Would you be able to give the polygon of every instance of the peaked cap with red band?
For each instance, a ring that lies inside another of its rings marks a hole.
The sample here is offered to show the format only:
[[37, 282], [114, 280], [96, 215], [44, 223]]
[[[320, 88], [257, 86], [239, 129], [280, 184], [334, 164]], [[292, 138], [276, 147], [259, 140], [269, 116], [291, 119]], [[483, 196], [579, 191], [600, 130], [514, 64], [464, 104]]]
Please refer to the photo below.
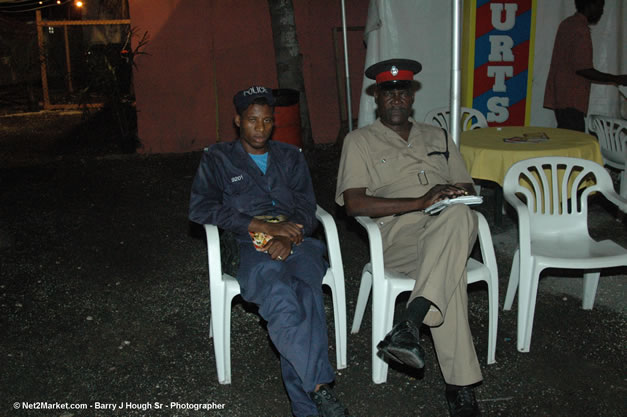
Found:
[[378, 85], [392, 86], [396, 84], [400, 84], [407, 87], [413, 81], [413, 75], [421, 71], [422, 67], [420, 63], [414, 60], [404, 59], [389, 59], [372, 65], [365, 71], [365, 75], [369, 78], [375, 80]]

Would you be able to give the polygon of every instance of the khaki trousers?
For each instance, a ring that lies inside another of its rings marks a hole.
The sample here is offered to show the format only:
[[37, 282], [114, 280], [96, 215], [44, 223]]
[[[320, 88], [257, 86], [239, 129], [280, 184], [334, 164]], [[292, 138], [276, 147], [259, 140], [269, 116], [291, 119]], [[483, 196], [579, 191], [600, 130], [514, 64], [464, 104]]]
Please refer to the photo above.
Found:
[[466, 263], [477, 236], [477, 217], [466, 205], [452, 205], [434, 217], [419, 212], [405, 214], [381, 225], [384, 249], [385, 267], [406, 274], [414, 279], [416, 283], [409, 300], [422, 296], [433, 304], [423, 323], [430, 326], [436, 352], [445, 383], [456, 385], [468, 385], [481, 381], [482, 377], [468, 322], [468, 309]]

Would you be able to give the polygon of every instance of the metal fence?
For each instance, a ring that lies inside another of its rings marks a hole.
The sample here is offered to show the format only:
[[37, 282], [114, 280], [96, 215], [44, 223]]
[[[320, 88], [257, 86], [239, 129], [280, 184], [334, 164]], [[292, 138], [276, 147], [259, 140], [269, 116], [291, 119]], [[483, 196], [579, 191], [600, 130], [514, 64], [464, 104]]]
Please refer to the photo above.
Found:
[[4, 18], [0, 15], [0, 109], [14, 108], [18, 110], [59, 109], [73, 109], [89, 107], [99, 107], [113, 94], [126, 97], [132, 96], [132, 49], [131, 45], [132, 31], [129, 19], [93, 20], [59, 20], [43, 19], [38, 9], [35, 13], [35, 21]]
[[66, 109], [101, 106], [103, 98], [111, 93], [111, 88], [119, 89], [118, 93], [125, 94], [130, 93], [132, 80], [131, 45], [132, 32], [129, 19], [101, 20], [43, 20], [40, 11], [36, 11], [36, 21], [43, 103], [43, 109]]

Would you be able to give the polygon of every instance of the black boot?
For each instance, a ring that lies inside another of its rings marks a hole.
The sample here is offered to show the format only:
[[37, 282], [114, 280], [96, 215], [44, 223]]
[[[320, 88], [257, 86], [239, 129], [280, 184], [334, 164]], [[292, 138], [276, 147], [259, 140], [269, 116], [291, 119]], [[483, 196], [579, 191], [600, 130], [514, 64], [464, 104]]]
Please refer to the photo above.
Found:
[[324, 383], [317, 392], [313, 392], [309, 394], [318, 409], [319, 417], [350, 417], [348, 411], [337, 398], [331, 388]]

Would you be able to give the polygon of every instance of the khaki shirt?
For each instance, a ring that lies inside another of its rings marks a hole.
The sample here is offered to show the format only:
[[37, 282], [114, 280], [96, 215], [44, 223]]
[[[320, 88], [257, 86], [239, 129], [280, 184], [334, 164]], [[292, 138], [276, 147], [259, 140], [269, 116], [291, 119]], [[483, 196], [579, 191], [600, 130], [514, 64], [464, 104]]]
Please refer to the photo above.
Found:
[[343, 191], [353, 188], [366, 188], [366, 195], [385, 198], [401, 198], [422, 197], [429, 189], [438, 184], [473, 183], [457, 146], [449, 136], [449, 157], [448, 164], [443, 154], [427, 155], [432, 151], [442, 152], [446, 150], [444, 131], [440, 127], [418, 123], [411, 117], [410, 120], [413, 125], [407, 142], [379, 120], [370, 125], [350, 132], [345, 138], [339, 168], [335, 201], [340, 205], [344, 205]]

